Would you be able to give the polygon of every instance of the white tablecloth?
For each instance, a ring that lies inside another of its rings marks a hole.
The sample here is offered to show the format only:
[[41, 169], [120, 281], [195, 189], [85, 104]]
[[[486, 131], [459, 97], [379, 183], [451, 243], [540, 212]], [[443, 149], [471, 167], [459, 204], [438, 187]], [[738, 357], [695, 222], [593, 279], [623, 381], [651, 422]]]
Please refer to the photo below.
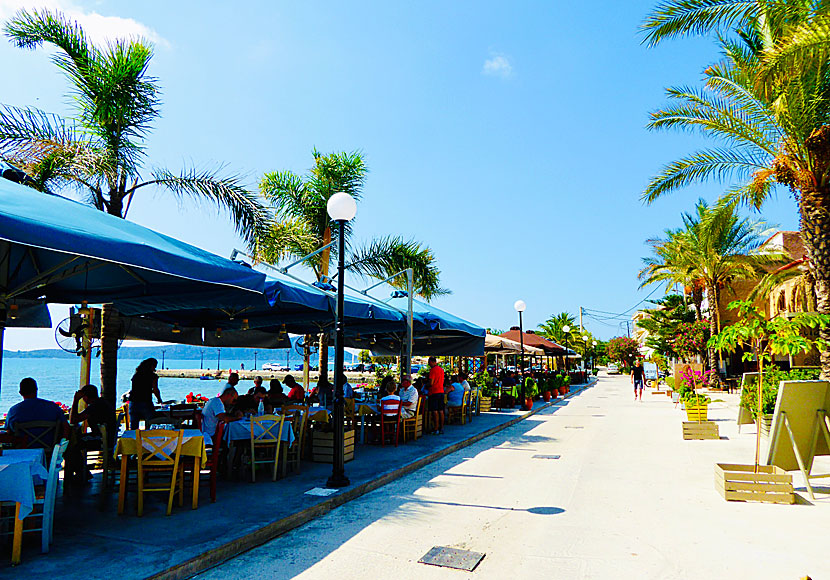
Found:
[[48, 473], [43, 463], [44, 455], [42, 449], [7, 449], [0, 458], [0, 501], [12, 501], [21, 503], [20, 516], [21, 520], [31, 513], [34, 505], [35, 495], [34, 487], [35, 483], [35, 478], [44, 480], [48, 479]]
[[[224, 437], [226, 442], [242, 440], [250, 440], [251, 437], [250, 424], [249, 420], [242, 419], [228, 423], [225, 428]], [[283, 424], [281, 435], [281, 441], [288, 443], [290, 447], [296, 438], [290, 423], [286, 420]], [[263, 431], [262, 427], [255, 425], [256, 430], [255, 434], [260, 435]], [[270, 421], [264, 421], [263, 423], [269, 426], [275, 422]]]

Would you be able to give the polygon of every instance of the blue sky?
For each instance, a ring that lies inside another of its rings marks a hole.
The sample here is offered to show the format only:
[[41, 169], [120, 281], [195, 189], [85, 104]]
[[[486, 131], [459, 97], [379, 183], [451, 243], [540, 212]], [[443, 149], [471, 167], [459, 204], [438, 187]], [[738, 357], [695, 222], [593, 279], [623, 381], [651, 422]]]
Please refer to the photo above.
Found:
[[[80, 20], [96, 39], [119, 34], [143, 34], [157, 45], [150, 71], [163, 85], [162, 116], [147, 142], [148, 166], [217, 165], [245, 174], [253, 187], [264, 172], [285, 169], [303, 173], [311, 166], [311, 151], [362, 150], [371, 169], [356, 221], [357, 238], [396, 233], [427, 243], [438, 257], [443, 282], [454, 294], [434, 301], [437, 306], [483, 326], [505, 329], [516, 323], [513, 301], [526, 300], [525, 327], [529, 329], [560, 310], [577, 314], [579, 306], [611, 312], [625, 311], [652, 291], [638, 291], [636, 273], [647, 250], [644, 240], [678, 224], [680, 212], [691, 210], [698, 196], [714, 200], [724, 185], [697, 186], [644, 207], [638, 198], [644, 186], [661, 165], [701, 145], [700, 138], [689, 134], [651, 133], [645, 129], [648, 112], [662, 105], [665, 86], [698, 83], [703, 66], [718, 57], [707, 40], [678, 40], [650, 49], [641, 44], [638, 26], [654, 1], [572, 3], [546, 2], [324, 2], [164, 3], [0, 0], [0, 17], [4, 20], [20, 6], [57, 6]], [[134, 200], [129, 219], [225, 256], [241, 244], [226, 218], [209, 206], [179, 205], [164, 192], [147, 192]], [[70, 114], [66, 83], [43, 50], [28, 52], [0, 41], [1, 103]], [[786, 229], [798, 229], [795, 203], [784, 192], [764, 210], [763, 218]], [[17, 331], [6, 334], [6, 349], [52, 347], [51, 332]], [[588, 320], [585, 327], [605, 339], [618, 334], [620, 329]]]

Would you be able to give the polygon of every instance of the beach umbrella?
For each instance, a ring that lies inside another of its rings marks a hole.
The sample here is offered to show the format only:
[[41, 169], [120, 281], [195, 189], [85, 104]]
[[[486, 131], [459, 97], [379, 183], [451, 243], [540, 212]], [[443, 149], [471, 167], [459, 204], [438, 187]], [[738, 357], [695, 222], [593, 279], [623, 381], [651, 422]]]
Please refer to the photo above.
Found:
[[[206, 251], [88, 206], [62, 197], [39, 192], [0, 177], [0, 323], [7, 322], [10, 307], [17, 299], [27, 299], [42, 303], [78, 303], [105, 304], [129, 297], [175, 305], [180, 299], [198, 295], [220, 303], [237, 301], [239, 295], [264, 295], [265, 274]], [[4, 326], [0, 325], [0, 348], [2, 344]]]

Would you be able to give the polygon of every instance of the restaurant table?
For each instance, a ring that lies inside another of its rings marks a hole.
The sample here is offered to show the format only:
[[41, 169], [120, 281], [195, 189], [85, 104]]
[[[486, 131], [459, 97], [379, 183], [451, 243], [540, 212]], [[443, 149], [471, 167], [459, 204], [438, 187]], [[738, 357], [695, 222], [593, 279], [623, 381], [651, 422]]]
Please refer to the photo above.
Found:
[[[199, 477], [199, 471], [207, 462], [207, 455], [204, 434], [198, 429], [184, 429], [182, 447], [179, 455], [186, 457], [193, 457], [193, 470], [194, 468], [192, 495], [192, 509], [197, 509], [198, 505]], [[121, 457], [118, 514], [123, 514], [125, 505], [128, 461], [128, 457], [138, 453], [136, 435], [134, 430], [124, 432], [118, 440], [114, 454], [115, 458]], [[148, 437], [152, 437], [152, 430], [144, 431]]]
[[[229, 443], [233, 441], [250, 440], [251, 436], [250, 421], [245, 419], [229, 422], [227, 422], [223, 437], [225, 441]], [[285, 420], [282, 427], [281, 441], [287, 442], [289, 447], [293, 444], [295, 437], [291, 423]], [[264, 430], [260, 425], [255, 425], [255, 435], [261, 435]], [[272, 421], [262, 421], [267, 427], [275, 422]]]
[[47, 480], [48, 472], [44, 466], [44, 449], [5, 449], [0, 457], [0, 501], [6, 501], [15, 502], [15, 513], [12, 558], [12, 565], [20, 564], [21, 558], [23, 521], [33, 510], [35, 502], [35, 480]]

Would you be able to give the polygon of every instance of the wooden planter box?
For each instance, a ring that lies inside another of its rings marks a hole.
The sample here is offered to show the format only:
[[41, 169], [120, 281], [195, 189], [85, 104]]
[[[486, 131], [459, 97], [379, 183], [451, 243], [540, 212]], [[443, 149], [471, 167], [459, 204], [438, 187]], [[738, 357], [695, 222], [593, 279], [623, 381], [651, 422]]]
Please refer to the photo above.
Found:
[[687, 416], [688, 421], [693, 422], [703, 421], [707, 421], [708, 405], [691, 407], [687, 405], [685, 409]]
[[684, 440], [717, 439], [719, 439], [719, 431], [717, 423], [710, 421], [704, 421], [700, 422], [682, 422]]
[[754, 501], [758, 502], [792, 504], [796, 502], [791, 475], [777, 466], [759, 466], [757, 474], [753, 465], [729, 464], [715, 464], [715, 489], [728, 501]]
[[[334, 443], [334, 433], [330, 432], [314, 431], [312, 442], [312, 458], [314, 462], [329, 463], [333, 463]], [[355, 446], [355, 430], [349, 430], [344, 432], [344, 461], [349, 461], [353, 459]]]
[[773, 414], [766, 414], [761, 416], [761, 433], [762, 437], [770, 438], [769, 437], [773, 418]]
[[492, 397], [485, 397], [481, 396], [479, 402], [479, 408], [480, 412], [489, 412], [491, 409], [492, 401]]

